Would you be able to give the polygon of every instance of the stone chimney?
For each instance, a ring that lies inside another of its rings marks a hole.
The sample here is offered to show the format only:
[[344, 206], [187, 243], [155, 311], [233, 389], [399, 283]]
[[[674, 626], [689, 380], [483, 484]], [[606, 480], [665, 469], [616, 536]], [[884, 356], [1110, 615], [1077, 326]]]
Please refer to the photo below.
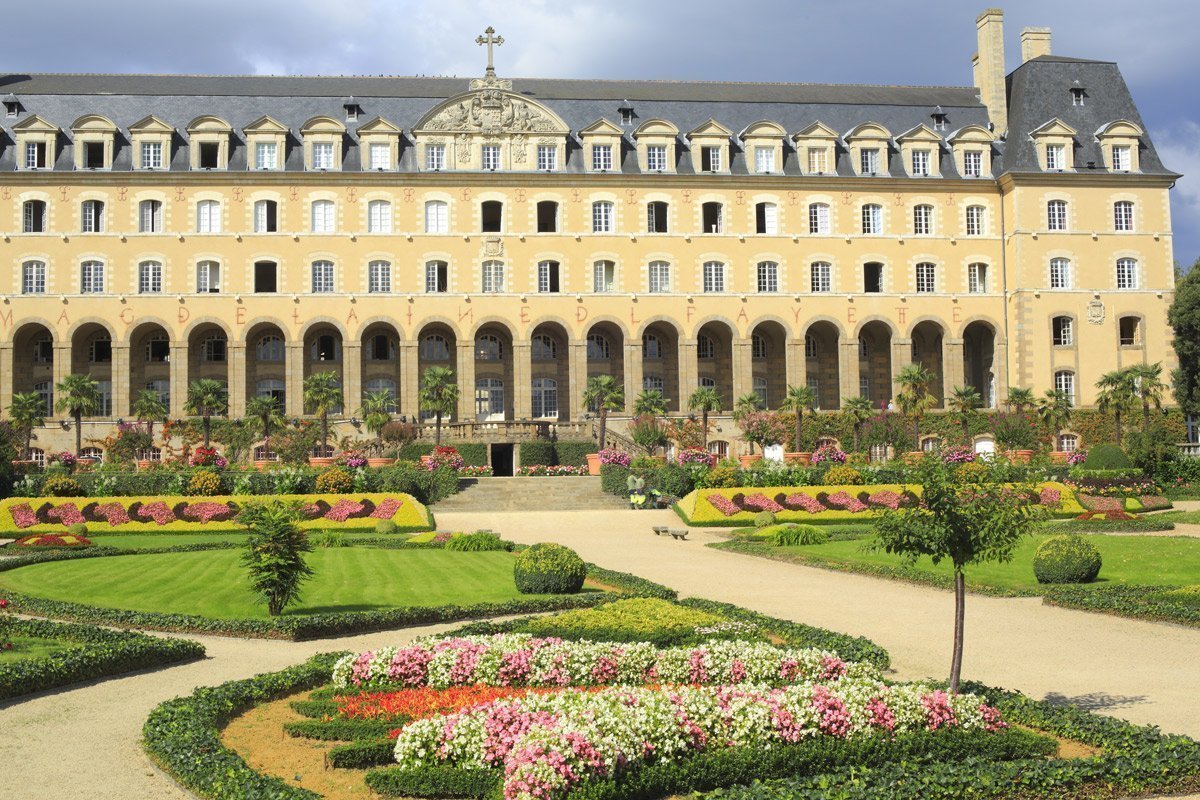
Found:
[[978, 50], [974, 68], [975, 85], [979, 89], [982, 102], [986, 107], [996, 136], [1005, 136], [1007, 128], [1006, 74], [1004, 56], [1003, 9], [990, 8], [983, 11], [977, 18]]
[[1027, 27], [1022, 30], [1020, 39], [1021, 43], [1022, 64], [1037, 57], [1051, 54], [1051, 29], [1047, 27]]

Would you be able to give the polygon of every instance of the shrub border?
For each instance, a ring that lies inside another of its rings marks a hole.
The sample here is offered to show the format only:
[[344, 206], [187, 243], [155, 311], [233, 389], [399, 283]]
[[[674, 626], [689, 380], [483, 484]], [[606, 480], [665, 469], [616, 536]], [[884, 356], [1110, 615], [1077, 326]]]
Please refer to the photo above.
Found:
[[11, 619], [6, 621], [8, 633], [39, 638], [68, 640], [82, 645], [62, 652], [0, 664], [0, 700], [12, 698], [87, 681], [115, 676], [134, 671], [200, 659], [205, 656], [205, 648], [200, 643], [185, 639], [154, 637], [131, 631], [115, 631], [87, 624], [54, 622], [36, 619]]
[[1049, 588], [1043, 596], [1043, 604], [1143, 620], [1173, 623], [1193, 627], [1200, 627], [1200, 608], [1170, 602], [1154, 597], [1161, 592], [1168, 592], [1182, 588], [1177, 586], [1116, 585], [1092, 588], [1063, 585]]

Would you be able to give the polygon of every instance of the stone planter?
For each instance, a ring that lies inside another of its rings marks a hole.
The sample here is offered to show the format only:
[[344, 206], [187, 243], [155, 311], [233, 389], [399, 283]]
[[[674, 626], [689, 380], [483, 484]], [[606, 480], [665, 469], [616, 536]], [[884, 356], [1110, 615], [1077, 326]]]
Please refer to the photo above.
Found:
[[390, 466], [396, 462], [396, 458], [368, 458], [367, 461], [368, 466], [374, 468]]
[[152, 463], [150, 459], [138, 459], [136, 462], [136, 466], [139, 471], [143, 471], [149, 469]]
[[762, 456], [758, 454], [754, 454], [750, 455], [742, 455], [738, 456], [739, 462], [742, 468], [749, 468], [756, 462], [761, 460]]
[[1029, 463], [1034, 453], [1034, 450], [1013, 450], [1013, 461], [1016, 463]]
[[665, 465], [667, 462], [667, 455], [655, 455], [650, 457], [656, 462], [661, 465]]
[[588, 471], [588, 475], [596, 476], [600, 475], [601, 462], [599, 453], [590, 453], [586, 455]]
[[1050, 454], [1051, 463], [1060, 465], [1067, 464], [1070, 453], [1065, 451], [1052, 451]]
[[10, 462], [18, 471], [27, 472], [31, 472], [37, 470], [37, 462], [33, 460], [21, 460], [15, 459]]
[[811, 461], [812, 453], [807, 451], [802, 451], [798, 452], [784, 452], [784, 462], [788, 464], [798, 464], [804, 466], [810, 465]]
[[310, 457], [308, 460], [310, 466], [317, 467], [329, 467], [334, 463], [335, 459], [334, 457]]
[[253, 463], [255, 468], [262, 470], [270, 469], [269, 468], [278, 462], [272, 459], [256, 459]]

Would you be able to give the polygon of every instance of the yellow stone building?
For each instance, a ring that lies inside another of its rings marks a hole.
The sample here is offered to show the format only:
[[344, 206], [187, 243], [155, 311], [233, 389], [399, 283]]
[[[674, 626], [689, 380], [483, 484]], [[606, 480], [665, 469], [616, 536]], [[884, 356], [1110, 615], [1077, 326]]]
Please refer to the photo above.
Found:
[[[489, 67], [482, 79], [359, 77], [212, 77], [116, 75], [9, 75], [0, 136], [0, 259], [7, 267], [0, 318], [0, 406], [18, 392], [39, 392], [52, 408], [54, 385], [70, 373], [88, 373], [101, 383], [105, 408], [84, 426], [86, 439], [103, 437], [143, 388], [157, 391], [179, 417], [188, 382], [207, 376], [226, 382], [233, 417], [257, 394], [278, 395], [290, 417], [303, 414], [301, 383], [313, 371], [337, 370], [347, 397], [347, 420], [367, 390], [393, 391], [399, 413], [416, 418], [419, 374], [431, 364], [453, 367], [463, 393], [457, 421], [489, 423], [475, 433], [502, 443], [520, 421], [537, 420], [591, 433], [580, 397], [588, 376], [608, 372], [624, 384], [630, 405], [640, 388], [659, 388], [678, 411], [697, 386], [714, 386], [727, 406], [751, 390], [777, 408], [789, 384], [812, 385], [824, 410], [860, 393], [886, 406], [903, 366], [919, 360], [934, 372], [938, 397], [970, 384], [994, 407], [1012, 386], [1066, 390], [1081, 406], [1094, 402], [1096, 378], [1117, 366], [1173, 360], [1166, 314], [1174, 283], [1168, 189], [1178, 176], [1162, 166], [1115, 63], [1052, 56], [1047, 29], [1022, 32], [1023, 64], [1005, 74], [1001, 11], [980, 14], [974, 87], [937, 87], [500, 79], [492, 67], [493, 31], [486, 33]], [[70, 446], [75, 435], [58, 421], [37, 435], [45, 451]]]

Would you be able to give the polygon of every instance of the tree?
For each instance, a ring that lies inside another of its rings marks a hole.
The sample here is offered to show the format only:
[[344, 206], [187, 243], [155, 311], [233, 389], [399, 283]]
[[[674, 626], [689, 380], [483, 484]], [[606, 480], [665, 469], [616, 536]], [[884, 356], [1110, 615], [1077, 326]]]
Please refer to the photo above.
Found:
[[305, 407], [321, 418], [321, 454], [328, 452], [328, 416], [330, 412], [341, 407], [345, 402], [338, 373], [331, 371], [313, 372], [303, 382], [303, 396]]
[[299, 504], [294, 501], [271, 500], [267, 502], [246, 504], [237, 520], [248, 529], [249, 535], [242, 561], [248, 568], [253, 590], [265, 600], [270, 616], [279, 616], [285, 607], [299, 598], [301, 584], [314, 574], [304, 559], [304, 554], [314, 549], [306, 534], [297, 524], [301, 516]]
[[188, 387], [184, 408], [187, 414], [202, 417], [203, 435], [203, 445], [209, 448], [211, 439], [211, 415], [225, 413], [227, 406], [227, 391], [224, 384], [214, 379], [204, 378], [192, 382]]
[[716, 389], [712, 387], [699, 387], [690, 395], [688, 403], [689, 410], [694, 412], [698, 411], [701, 415], [701, 424], [703, 431], [703, 448], [707, 450], [707, 440], [709, 428], [708, 418], [710, 413], [722, 413], [722, 404], [720, 396]]
[[391, 393], [387, 390], [377, 390], [366, 394], [359, 412], [363, 417], [363, 422], [368, 431], [374, 434], [376, 438], [376, 446], [382, 451], [382, 432], [384, 428], [391, 420], [391, 413], [395, 406], [395, 401]]
[[257, 395], [247, 400], [246, 411], [247, 416], [253, 418], [261, 429], [261, 434], [264, 441], [265, 456], [270, 458], [270, 436], [272, 428], [283, 424], [282, 410], [278, 400], [274, 395]]
[[667, 400], [659, 389], [644, 389], [635, 399], [633, 411], [635, 415], [665, 416], [668, 411]]
[[1027, 388], [1014, 387], [1009, 389], [1006, 399], [1006, 404], [1012, 408], [1018, 414], [1023, 414], [1026, 408], [1035, 405], [1036, 400], [1032, 390]]
[[852, 427], [854, 440], [854, 450], [858, 451], [860, 447], [861, 430], [864, 424], [874, 416], [875, 410], [869, 398], [858, 395], [842, 399], [841, 412], [850, 422]]
[[34, 428], [44, 425], [46, 413], [46, 405], [43, 399], [35, 392], [13, 394], [8, 411], [11, 419], [20, 432], [25, 444], [23, 455], [24, 459], [31, 459], [31, 446]]
[[77, 458], [82, 448], [82, 417], [96, 414], [100, 408], [101, 399], [98, 384], [90, 375], [75, 373], [67, 376], [55, 386], [57, 399], [55, 405], [56, 410], [70, 415], [74, 420], [76, 444], [75, 451]]
[[1163, 398], [1167, 385], [1161, 380], [1162, 372], [1162, 363], [1133, 365], [1130, 369], [1136, 390], [1136, 396], [1140, 399], [1143, 413], [1143, 434], [1148, 434], [1151, 426], [1151, 406], [1161, 411]]
[[1123, 415], [1133, 407], [1137, 400], [1135, 383], [1132, 372], [1128, 369], [1110, 371], [1102, 375], [1096, 385], [1099, 390], [1097, 397], [1098, 408], [1103, 413], [1111, 413], [1114, 419], [1116, 444], [1121, 446], [1123, 435]]
[[1174, 330], [1173, 345], [1177, 358], [1178, 368], [1174, 370], [1172, 377], [1175, 399], [1186, 414], [1200, 414], [1200, 267], [1200, 259], [1188, 272], [1177, 277], [1174, 298], [1168, 312], [1168, 321]]
[[459, 393], [454, 371], [450, 367], [432, 366], [426, 369], [422, 377], [421, 386], [418, 393], [418, 402], [421, 409], [435, 415], [435, 445], [440, 447], [442, 421], [443, 417], [452, 415], [458, 403]]
[[595, 409], [599, 416], [599, 427], [598, 436], [600, 449], [606, 448], [607, 416], [610, 411], [616, 411], [624, 408], [624, 388], [610, 375], [594, 375], [589, 378], [582, 396], [582, 400], [585, 406], [590, 409]]
[[[749, 392], [741, 396], [735, 401], [732, 415], [733, 419], [744, 431], [746, 419], [762, 409], [762, 399], [756, 392]], [[750, 455], [754, 454], [755, 438], [744, 437], [750, 445]]]
[[138, 395], [134, 403], [132, 410], [135, 417], [146, 424], [146, 431], [152, 442], [154, 425], [156, 420], [163, 420], [167, 418], [169, 410], [157, 392], [149, 389], [143, 389]]
[[925, 414], [936, 405], [937, 399], [929, 393], [928, 388], [935, 376], [920, 363], [910, 363], [897, 374], [897, 382], [902, 388], [895, 398], [900, 411], [911, 418], [913, 423], [915, 450], [921, 450], [920, 424]]
[[1069, 421], [1072, 411], [1072, 401], [1070, 395], [1060, 390], [1053, 389], [1047, 391], [1039, 401], [1038, 406], [1039, 417], [1052, 434], [1053, 449], [1058, 450], [1059, 434]]
[[811, 410], [817, 401], [816, 393], [807, 385], [798, 386], [789, 384], [784, 401], [781, 405], [782, 410], [794, 412], [796, 416], [795, 427], [795, 451], [802, 451], [803, 417], [805, 411]]
[[634, 417], [628, 429], [628, 433], [633, 442], [643, 449], [648, 456], [653, 456], [659, 448], [665, 446], [669, 441], [667, 430], [657, 417], [649, 414]]
[[893, 511], [886, 510], [876, 523], [875, 536], [867, 548], [898, 555], [913, 563], [921, 556], [929, 556], [935, 565], [947, 558], [953, 566], [955, 606], [954, 642], [950, 674], [950, 692], [958, 692], [962, 660], [965, 613], [965, 570], [969, 565], [991, 561], [1010, 562], [1020, 541], [1036, 529], [1045, 513], [1033, 486], [1005, 484], [983, 475], [980, 483], [963, 483], [955, 480], [953, 469], [938, 459], [923, 459], [917, 468], [917, 479], [922, 487], [922, 502], [907, 504]]
[[963, 430], [964, 440], [964, 446], [970, 448], [972, 444], [970, 432], [971, 423], [979, 414], [979, 409], [982, 404], [982, 399], [977, 390], [972, 386], [960, 386], [953, 390], [948, 403], [951, 413], [958, 418]]

